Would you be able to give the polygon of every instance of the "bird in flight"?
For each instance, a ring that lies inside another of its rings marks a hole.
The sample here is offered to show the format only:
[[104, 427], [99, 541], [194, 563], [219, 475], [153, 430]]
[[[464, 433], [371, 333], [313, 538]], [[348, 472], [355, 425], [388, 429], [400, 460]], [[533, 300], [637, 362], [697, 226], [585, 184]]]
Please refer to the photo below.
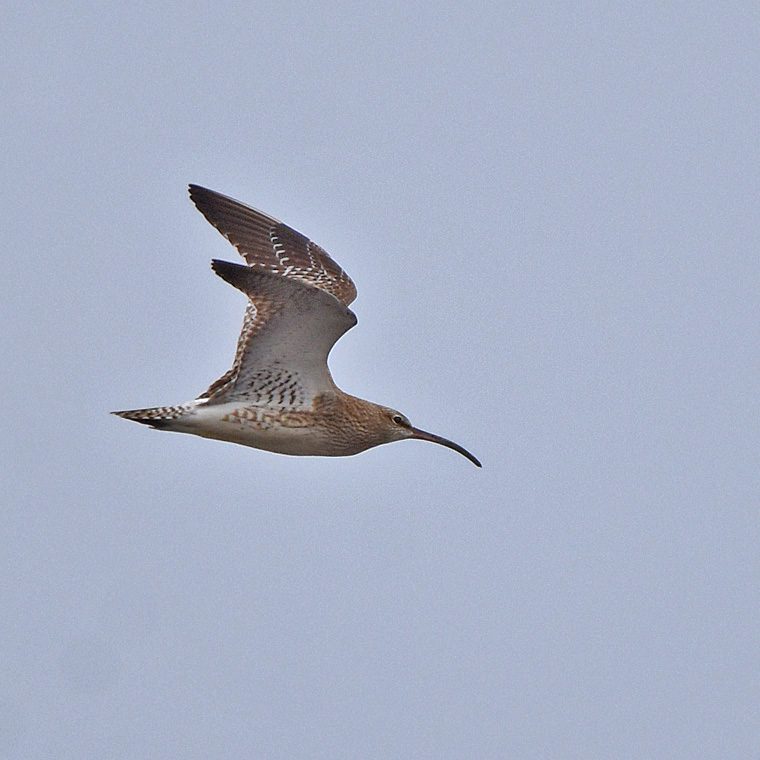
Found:
[[190, 184], [190, 197], [203, 216], [239, 251], [247, 265], [212, 260], [214, 273], [245, 294], [248, 301], [232, 367], [194, 401], [178, 405], [112, 412], [118, 416], [163, 430], [187, 433], [289, 455], [334, 456], [353, 455], [382, 444], [407, 439], [425, 440], [451, 448], [481, 468], [479, 460], [455, 442], [414, 427], [406, 416], [396, 410], [346, 394], [335, 385], [327, 364], [328, 354], [338, 339], [358, 322], [349, 306], [358, 294], [353, 281], [320, 246], [273, 217], [209, 189]]

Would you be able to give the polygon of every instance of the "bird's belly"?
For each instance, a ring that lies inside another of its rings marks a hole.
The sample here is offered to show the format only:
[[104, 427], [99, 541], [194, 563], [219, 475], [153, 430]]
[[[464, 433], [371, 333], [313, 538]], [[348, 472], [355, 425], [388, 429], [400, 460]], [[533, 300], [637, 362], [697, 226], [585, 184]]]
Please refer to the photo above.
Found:
[[310, 411], [287, 411], [257, 407], [243, 407], [226, 404], [198, 409], [194, 415], [183, 420], [172, 428], [178, 432], [185, 432], [208, 438], [226, 441], [282, 454], [299, 455], [335, 456], [345, 452], [333, 451], [325, 431]]

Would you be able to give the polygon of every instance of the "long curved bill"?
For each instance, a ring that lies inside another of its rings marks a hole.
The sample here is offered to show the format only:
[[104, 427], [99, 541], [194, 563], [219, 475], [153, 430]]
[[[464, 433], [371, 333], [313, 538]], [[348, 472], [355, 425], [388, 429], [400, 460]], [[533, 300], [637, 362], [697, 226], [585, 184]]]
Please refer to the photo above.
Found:
[[412, 428], [412, 434], [411, 438], [427, 441], [439, 444], [449, 448], [461, 454], [478, 467], [482, 467], [481, 463], [476, 457], [461, 446], [452, 441], [442, 437], [422, 430], [417, 428]]

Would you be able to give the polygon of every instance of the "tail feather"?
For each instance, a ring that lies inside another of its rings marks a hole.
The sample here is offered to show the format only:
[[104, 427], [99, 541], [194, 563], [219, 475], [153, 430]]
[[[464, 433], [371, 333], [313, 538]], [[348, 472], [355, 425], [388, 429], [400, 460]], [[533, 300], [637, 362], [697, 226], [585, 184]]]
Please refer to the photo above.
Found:
[[185, 405], [118, 411], [111, 412], [114, 415], [143, 424], [148, 425], [156, 429], [163, 429], [169, 427], [176, 420], [181, 417], [192, 408], [192, 405]]

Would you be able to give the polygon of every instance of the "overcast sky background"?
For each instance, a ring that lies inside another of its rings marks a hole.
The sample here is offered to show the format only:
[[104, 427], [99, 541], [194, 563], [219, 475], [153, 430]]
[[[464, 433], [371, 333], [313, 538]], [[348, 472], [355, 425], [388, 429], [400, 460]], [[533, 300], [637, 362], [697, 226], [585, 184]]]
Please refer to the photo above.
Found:
[[[760, 752], [759, 470], [760, 14], [751, 4], [586, 4], [582, 12], [557, 3], [443, 4], [278, 3], [241, 4], [10, 3], [2, 12], [2, 354], [2, 542], [0, 582], [0, 757], [69, 759], [346, 758], [751, 758]], [[191, 206], [186, 183], [204, 184], [274, 214], [323, 245], [357, 282], [359, 325], [338, 343], [330, 362], [336, 380], [348, 392], [402, 409], [415, 424], [463, 443], [483, 460], [482, 471], [444, 447], [401, 442], [346, 459], [290, 458], [198, 438], [156, 432], [108, 415], [109, 410], [188, 401], [230, 366], [245, 300], [208, 269], [211, 257], [236, 260], [236, 253]]]

